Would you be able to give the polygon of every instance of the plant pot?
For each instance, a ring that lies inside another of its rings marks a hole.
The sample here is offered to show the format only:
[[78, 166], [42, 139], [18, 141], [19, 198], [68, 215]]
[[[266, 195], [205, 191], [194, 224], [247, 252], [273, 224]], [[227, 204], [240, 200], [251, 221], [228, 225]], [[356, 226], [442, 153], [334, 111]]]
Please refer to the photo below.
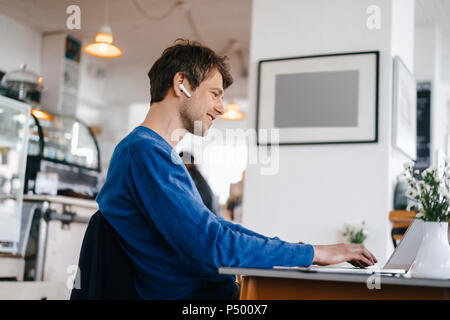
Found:
[[450, 249], [448, 237], [448, 222], [435, 222], [423, 221], [423, 239], [411, 269], [411, 276], [421, 278], [446, 279], [450, 279]]

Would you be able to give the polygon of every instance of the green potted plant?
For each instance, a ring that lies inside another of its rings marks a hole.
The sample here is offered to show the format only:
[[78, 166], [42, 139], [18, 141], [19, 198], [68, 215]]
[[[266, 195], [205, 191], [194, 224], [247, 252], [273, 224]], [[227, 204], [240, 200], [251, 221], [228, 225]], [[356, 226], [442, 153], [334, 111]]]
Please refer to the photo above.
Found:
[[443, 169], [441, 174], [434, 168], [428, 168], [421, 173], [417, 170], [413, 170], [414, 162], [409, 162], [404, 165], [405, 171], [409, 187], [405, 194], [411, 201], [407, 208], [416, 212], [415, 218], [423, 220], [423, 239], [411, 269], [412, 277], [450, 279], [450, 248], [448, 240], [448, 229], [450, 198], [450, 161], [446, 158]]
[[368, 235], [368, 233], [365, 227], [365, 221], [362, 221], [361, 225], [355, 225], [345, 224], [344, 227], [344, 231], [343, 229], [342, 235], [346, 240], [348, 243], [355, 244], [363, 244]]

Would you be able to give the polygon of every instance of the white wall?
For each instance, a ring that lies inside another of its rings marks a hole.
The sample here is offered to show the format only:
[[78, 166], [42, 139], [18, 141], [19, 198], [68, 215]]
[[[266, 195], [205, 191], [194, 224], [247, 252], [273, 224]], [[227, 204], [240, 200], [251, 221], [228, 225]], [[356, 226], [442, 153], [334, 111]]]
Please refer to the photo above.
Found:
[[7, 72], [19, 68], [21, 64], [27, 64], [29, 69], [37, 73], [40, 73], [42, 36], [40, 32], [10, 17], [0, 13], [0, 70]]
[[[319, 244], [335, 243], [339, 239], [338, 233], [345, 223], [358, 223], [365, 220], [371, 233], [365, 244], [382, 262], [390, 252], [390, 226], [388, 215], [392, 207], [392, 177], [390, 157], [399, 158], [398, 154], [391, 152], [392, 59], [393, 53], [403, 54], [400, 49], [392, 51], [393, 36], [404, 38], [404, 32], [408, 33], [406, 39], [412, 39], [412, 12], [409, 8], [405, 17], [408, 27], [394, 35], [391, 22], [403, 13], [393, 9], [391, 2], [386, 0], [368, 1], [355, 0], [337, 1], [328, 0], [316, 1], [295, 0], [279, 2], [254, 0], [253, 7], [250, 59], [250, 70], [249, 89], [251, 122], [255, 124], [257, 64], [258, 60], [272, 58], [358, 51], [380, 50], [379, 87], [379, 130], [378, 143], [368, 144], [292, 146], [280, 147], [280, 156], [279, 174], [271, 176], [261, 176], [259, 165], [250, 165], [246, 174], [243, 206], [243, 224], [267, 235], [277, 235], [288, 241], [301, 241]], [[367, 15], [366, 10], [369, 5], [378, 5], [381, 10], [381, 29], [369, 30], [366, 26]], [[413, 57], [409, 52], [405, 59], [410, 65]], [[406, 0], [401, 5], [414, 6], [413, 1]], [[399, 163], [403, 159], [394, 159]]]

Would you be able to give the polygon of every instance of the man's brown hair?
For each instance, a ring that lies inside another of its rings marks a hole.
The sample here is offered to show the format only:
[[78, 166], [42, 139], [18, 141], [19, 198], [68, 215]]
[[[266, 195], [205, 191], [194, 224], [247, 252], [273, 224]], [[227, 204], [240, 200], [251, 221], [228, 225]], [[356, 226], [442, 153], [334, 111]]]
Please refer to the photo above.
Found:
[[205, 80], [214, 69], [218, 70], [222, 76], [224, 90], [232, 84], [233, 79], [230, 73], [230, 67], [228, 63], [228, 57], [218, 55], [211, 49], [202, 45], [198, 42], [180, 39], [177, 39], [174, 45], [164, 50], [161, 56], [153, 65], [148, 73], [150, 81], [150, 85], [151, 103], [162, 101], [173, 84], [173, 78], [177, 72], [182, 72], [189, 82], [193, 90], [197, 88], [201, 82]]

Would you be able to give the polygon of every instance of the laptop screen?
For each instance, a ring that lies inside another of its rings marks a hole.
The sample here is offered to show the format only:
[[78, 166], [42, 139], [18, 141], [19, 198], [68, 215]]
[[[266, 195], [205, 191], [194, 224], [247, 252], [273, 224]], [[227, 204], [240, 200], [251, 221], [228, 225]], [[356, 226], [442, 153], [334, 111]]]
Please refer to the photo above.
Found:
[[384, 267], [384, 269], [402, 269], [409, 270], [409, 269], [414, 261], [422, 241], [423, 235], [423, 224], [422, 220], [414, 219], [411, 223], [404, 235], [402, 239], [394, 251]]

